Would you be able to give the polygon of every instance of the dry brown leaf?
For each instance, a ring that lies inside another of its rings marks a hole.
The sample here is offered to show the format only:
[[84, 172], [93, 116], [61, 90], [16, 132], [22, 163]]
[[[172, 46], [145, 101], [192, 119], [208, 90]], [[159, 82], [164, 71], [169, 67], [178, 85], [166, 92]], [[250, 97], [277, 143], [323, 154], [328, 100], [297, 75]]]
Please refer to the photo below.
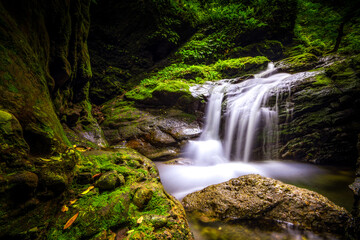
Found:
[[61, 211], [64, 212], [65, 212], [69, 210], [67, 206], [65, 205], [63, 205]]
[[73, 200], [71, 200], [70, 203], [69, 201], [70, 205], [72, 205], [79, 199], [75, 199]]
[[143, 216], [141, 216], [137, 221], [138, 225], [139, 224], [143, 221]]
[[102, 175], [102, 173], [98, 173], [92, 176], [92, 178], [94, 178], [98, 177]]
[[64, 228], [64, 230], [70, 227], [74, 222], [78, 216], [79, 214], [79, 212], [77, 213], [67, 221], [66, 225], [65, 223], [63, 230]]
[[80, 194], [84, 195], [88, 193], [88, 192], [94, 188], [94, 186], [89, 186], [91, 187], [87, 187], [89, 188], [87, 189], [83, 192]]

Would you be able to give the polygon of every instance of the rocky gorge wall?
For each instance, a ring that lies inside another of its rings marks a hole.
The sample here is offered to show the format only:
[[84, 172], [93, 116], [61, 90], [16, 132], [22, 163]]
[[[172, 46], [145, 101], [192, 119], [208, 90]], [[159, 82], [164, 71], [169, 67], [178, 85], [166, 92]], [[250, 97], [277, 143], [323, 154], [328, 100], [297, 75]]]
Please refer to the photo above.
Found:
[[[179, 202], [165, 192], [160, 182], [156, 167], [146, 158], [131, 149], [121, 149], [111, 152], [104, 151], [84, 153], [93, 148], [105, 147], [107, 143], [102, 137], [102, 131], [92, 115], [92, 107], [89, 101], [89, 84], [92, 74], [87, 44], [87, 39], [90, 23], [89, 7], [91, 0], [19, 1], [0, 1], [0, 183], [0, 239], [115, 239], [115, 237], [132, 239], [147, 238], [177, 238], [192, 239], [183, 208]], [[82, 143], [86, 146], [76, 146]]]
[[[293, 159], [321, 164], [328, 164], [346, 166], [355, 166], [356, 160], [358, 156], [357, 143], [357, 134], [360, 129], [359, 123], [360, 115], [358, 107], [360, 100], [358, 93], [360, 89], [359, 68], [359, 55], [344, 59], [340, 57], [335, 56], [324, 58], [315, 58], [302, 66], [302, 70], [318, 71], [317, 75], [300, 81], [292, 90], [292, 95], [284, 97], [282, 108], [283, 110], [280, 116], [280, 137], [282, 146], [280, 150], [280, 157], [286, 159]], [[291, 72], [295, 70], [300, 71], [291, 65], [283, 65], [280, 61], [279, 66], [281, 71]]]
[[[60, 124], [59, 117], [72, 109], [74, 104], [84, 104], [87, 99], [87, 85], [91, 75], [91, 70], [86, 42], [90, 22], [89, 15], [89, 9], [90, 1], [52, 1], [50, 5], [45, 1], [6, 1], [1, 3], [1, 55], [1, 89], [0, 106], [2, 110], [11, 113], [19, 122], [22, 127], [25, 140], [28, 146], [23, 150], [34, 155], [44, 155], [51, 154], [57, 151], [62, 151], [69, 143]], [[22, 148], [12, 148], [11, 152], [15, 153]], [[6, 149], [3, 144], [2, 151], [11, 151]], [[89, 109], [83, 108], [89, 115]], [[8, 159], [10, 163], [17, 159]]]

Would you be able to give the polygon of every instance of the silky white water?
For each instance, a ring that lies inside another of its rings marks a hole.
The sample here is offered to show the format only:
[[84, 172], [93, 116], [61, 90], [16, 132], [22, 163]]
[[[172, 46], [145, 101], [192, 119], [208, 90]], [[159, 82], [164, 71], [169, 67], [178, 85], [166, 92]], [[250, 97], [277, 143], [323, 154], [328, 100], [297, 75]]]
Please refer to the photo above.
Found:
[[[234, 160], [247, 162], [251, 159], [255, 138], [261, 134], [262, 136], [262, 153], [264, 159], [269, 159], [276, 156], [277, 139], [278, 111], [278, 96], [285, 91], [289, 91], [289, 85], [293, 80], [290, 74], [284, 73], [271, 74], [275, 71], [274, 65], [271, 63], [266, 71], [256, 75], [254, 78], [235, 84], [230, 83], [233, 80], [223, 80], [214, 85], [210, 89], [210, 95], [207, 106], [205, 116], [205, 124], [201, 137], [196, 141], [190, 141], [185, 150], [186, 157], [192, 159], [194, 164], [201, 165], [206, 165], [226, 162], [230, 160]], [[270, 97], [276, 97], [275, 103], [269, 104]]]

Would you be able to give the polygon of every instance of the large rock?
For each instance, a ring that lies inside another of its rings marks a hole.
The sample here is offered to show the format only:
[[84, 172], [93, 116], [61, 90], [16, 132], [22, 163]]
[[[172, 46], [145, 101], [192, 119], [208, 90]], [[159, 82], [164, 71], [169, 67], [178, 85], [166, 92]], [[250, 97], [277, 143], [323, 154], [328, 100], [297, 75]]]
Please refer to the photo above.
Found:
[[281, 148], [280, 151], [281, 157], [287, 159], [294, 159], [311, 162], [325, 164], [355, 165], [357, 157], [357, 151], [356, 147], [357, 139], [357, 134], [360, 130], [359, 118], [360, 114], [358, 106], [360, 101], [359, 95], [360, 83], [358, 66], [360, 62], [360, 56], [355, 56], [344, 61], [336, 57], [320, 60], [326, 62], [329, 66], [324, 67], [325, 71], [321, 70], [316, 75], [298, 82], [297, 86], [293, 86], [291, 96], [284, 96], [285, 101], [280, 101], [280, 111], [279, 115]]
[[121, 185], [125, 184], [125, 180], [123, 176], [115, 171], [109, 171], [102, 175], [96, 183], [96, 186], [101, 190], [112, 190]]
[[[186, 218], [185, 212], [180, 202], [165, 192], [161, 182], [155, 164], [132, 149], [124, 148], [115, 151], [104, 151], [100, 150], [85, 152], [85, 156], [78, 166], [80, 172], [90, 172], [94, 175], [99, 172], [105, 172], [96, 183], [94, 188], [88, 186], [72, 184], [72, 192], [65, 198], [63, 203], [67, 205], [69, 211], [61, 212], [59, 208], [58, 214], [51, 224], [47, 233], [46, 239], [146, 239], [193, 239]], [[67, 221], [78, 212], [80, 212], [73, 225], [64, 231], [63, 228]], [[73, 199], [78, 199], [74, 205], [69, 204]]]
[[23, 137], [23, 133], [22, 128], [20, 124], [16, 118], [11, 114], [5, 111], [0, 110], [0, 149], [1, 161], [5, 161], [11, 165], [17, 160], [22, 158], [28, 154], [29, 148]]
[[275, 222], [289, 222], [301, 228], [316, 231], [321, 231], [343, 234], [351, 217], [349, 213], [343, 208], [336, 205], [323, 196], [312, 191], [296, 187], [273, 179], [251, 174], [230, 180], [220, 184], [210, 186], [200, 191], [187, 195], [182, 201], [184, 207], [187, 212], [195, 214], [203, 221], [211, 222], [216, 221], [246, 220], [259, 219], [273, 220]]

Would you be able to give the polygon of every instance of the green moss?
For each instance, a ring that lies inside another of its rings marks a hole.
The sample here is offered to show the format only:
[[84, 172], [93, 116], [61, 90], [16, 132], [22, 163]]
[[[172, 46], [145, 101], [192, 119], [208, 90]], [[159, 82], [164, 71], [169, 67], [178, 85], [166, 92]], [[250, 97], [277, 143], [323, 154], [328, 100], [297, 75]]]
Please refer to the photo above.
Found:
[[240, 76], [243, 74], [251, 72], [251, 70], [256, 72], [265, 68], [266, 68], [268, 62], [271, 62], [266, 57], [262, 56], [258, 56], [256, 57], [247, 57], [234, 59], [224, 60], [220, 60], [216, 63], [213, 66], [215, 70], [221, 73], [222, 73], [223, 77], [231, 77]]
[[318, 86], [318, 85], [322, 86], [322, 85], [326, 86], [331, 84], [332, 82], [332, 80], [324, 75], [316, 75], [315, 79], [316, 81], [312, 83], [313, 85]]
[[154, 192], [152, 197], [151, 199], [144, 210], [145, 214], [146, 212], [148, 213], [160, 215], [168, 215], [171, 208], [166, 198], [164, 198], [164, 194], [159, 192]]
[[144, 100], [152, 98], [155, 91], [160, 92], [178, 93], [181, 95], [185, 95], [189, 94], [189, 87], [195, 84], [200, 84], [209, 81], [216, 81], [224, 78], [240, 76], [246, 73], [254, 73], [266, 67], [266, 66], [269, 61], [266, 57], [259, 56], [257, 57], [248, 57], [225, 60], [220, 60], [216, 63], [211, 65], [189, 65], [181, 63], [179, 64], [173, 64], [159, 71], [149, 78], [144, 79], [137, 87], [125, 94], [126, 98], [131, 100], [138, 101]]

